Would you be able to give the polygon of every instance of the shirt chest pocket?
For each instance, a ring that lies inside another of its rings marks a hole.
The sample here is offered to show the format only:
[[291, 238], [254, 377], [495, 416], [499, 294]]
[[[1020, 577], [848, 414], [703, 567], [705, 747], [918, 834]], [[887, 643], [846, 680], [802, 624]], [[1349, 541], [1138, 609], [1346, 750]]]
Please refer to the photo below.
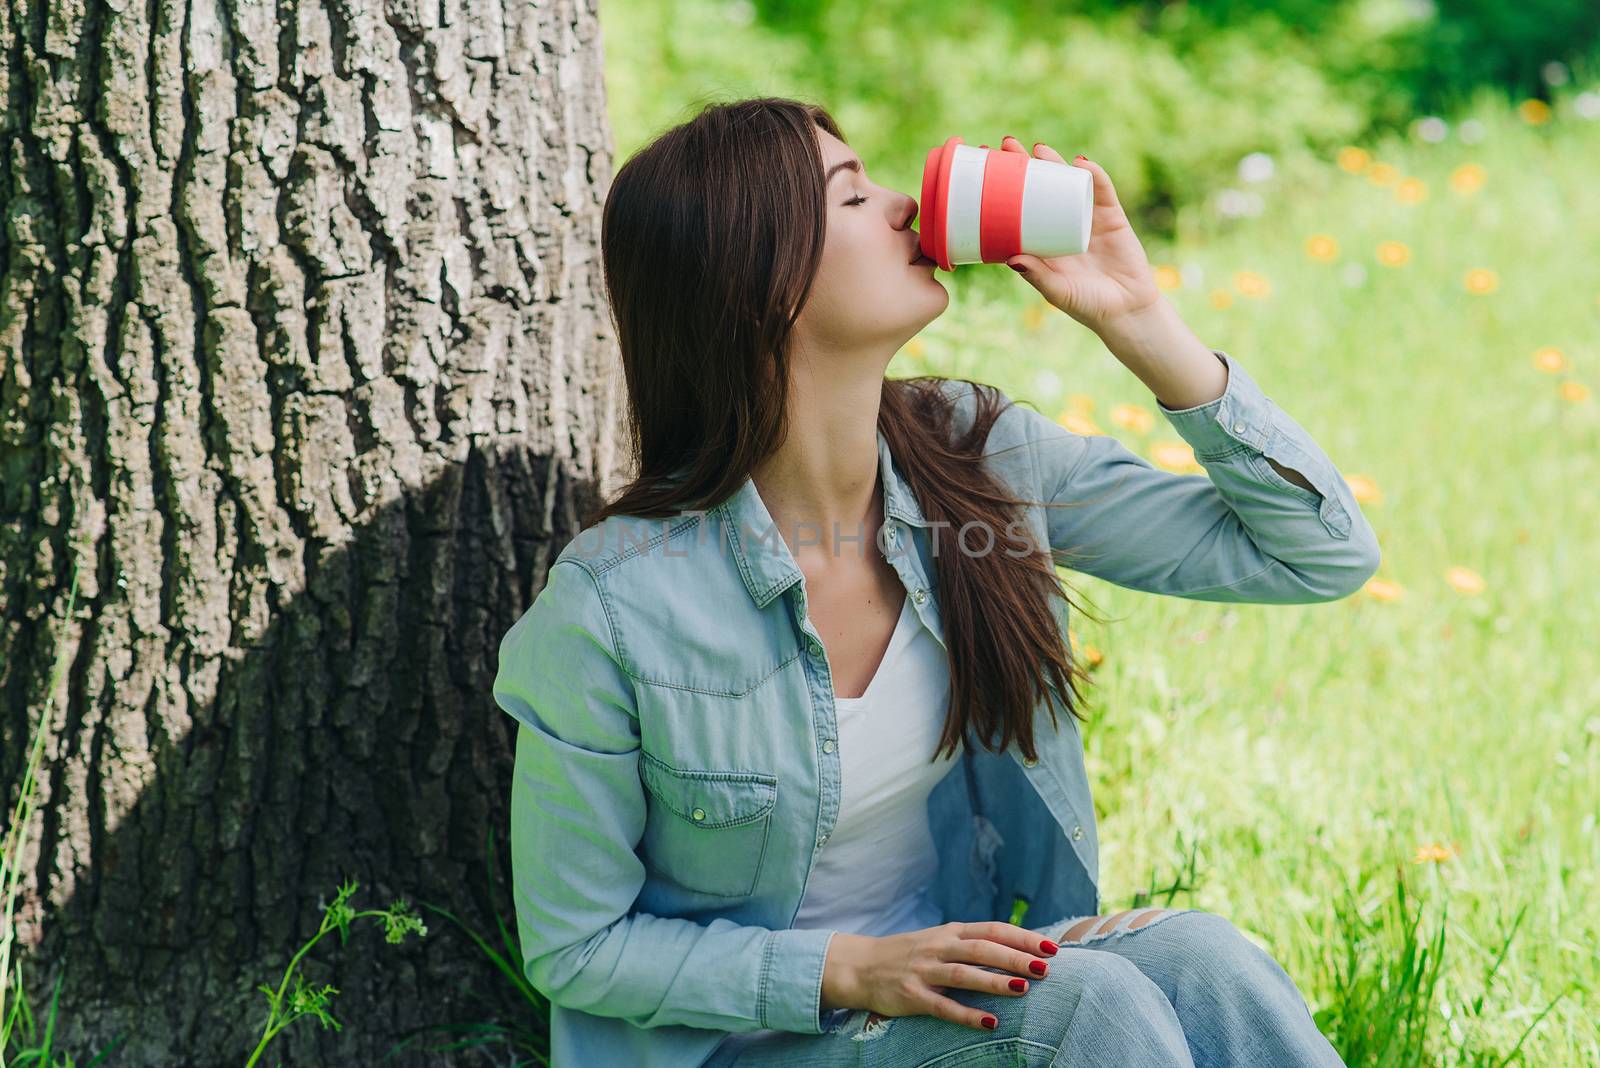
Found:
[[646, 752], [641, 755], [640, 774], [649, 795], [642, 847], [646, 867], [688, 890], [715, 896], [744, 896], [753, 893], [765, 856], [777, 794], [777, 776], [756, 772], [677, 769]]

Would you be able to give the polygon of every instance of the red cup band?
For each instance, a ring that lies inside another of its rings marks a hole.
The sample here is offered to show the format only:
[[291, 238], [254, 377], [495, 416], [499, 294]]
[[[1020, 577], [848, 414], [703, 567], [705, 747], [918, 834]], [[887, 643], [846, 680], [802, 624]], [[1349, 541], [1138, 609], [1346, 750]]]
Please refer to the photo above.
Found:
[[1022, 250], [1022, 203], [1029, 157], [1019, 152], [990, 150], [986, 156], [980, 208], [980, 246], [982, 263], [1003, 262]]

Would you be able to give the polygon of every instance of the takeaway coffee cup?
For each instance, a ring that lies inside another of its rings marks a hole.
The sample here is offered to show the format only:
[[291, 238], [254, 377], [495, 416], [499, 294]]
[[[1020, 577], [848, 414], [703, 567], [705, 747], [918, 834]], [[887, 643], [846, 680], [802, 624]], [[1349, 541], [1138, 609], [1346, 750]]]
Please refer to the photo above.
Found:
[[1093, 210], [1093, 181], [1090, 171], [1017, 152], [965, 145], [958, 135], [929, 151], [922, 180], [920, 245], [923, 253], [948, 272], [958, 263], [1000, 263], [1019, 253], [1048, 257], [1086, 252], [1090, 241]]

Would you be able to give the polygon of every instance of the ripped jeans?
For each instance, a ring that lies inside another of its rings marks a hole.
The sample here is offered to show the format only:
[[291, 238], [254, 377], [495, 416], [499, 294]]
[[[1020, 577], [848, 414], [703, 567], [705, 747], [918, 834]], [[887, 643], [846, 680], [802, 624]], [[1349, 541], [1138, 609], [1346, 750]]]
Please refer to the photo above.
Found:
[[1017, 996], [944, 987], [946, 996], [997, 1017], [999, 1028], [988, 1032], [927, 1015], [881, 1018], [865, 1009], [838, 1009], [823, 1034], [784, 1033], [778, 1040], [735, 1051], [716, 1050], [702, 1068], [932, 1068], [990, 1066], [1084, 1068], [1345, 1068], [1342, 1060], [1316, 1026], [1299, 991], [1280, 965], [1222, 916], [1201, 910], [1150, 908], [1096, 917], [1068, 917], [1038, 931], [1061, 946], [1042, 978], [1029, 976], [1029, 990]]

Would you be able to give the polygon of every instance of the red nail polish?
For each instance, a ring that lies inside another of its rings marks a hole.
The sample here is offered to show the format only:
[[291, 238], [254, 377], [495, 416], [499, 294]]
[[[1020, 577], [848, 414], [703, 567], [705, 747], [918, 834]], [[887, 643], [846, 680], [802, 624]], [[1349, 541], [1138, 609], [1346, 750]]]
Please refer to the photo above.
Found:
[[1033, 961], [1028, 965], [1031, 971], [1040, 976], [1044, 976], [1047, 970], [1047, 966], [1044, 962], [1038, 961]]
[[985, 1028], [993, 1030], [997, 1028], [997, 1020], [995, 1017], [986, 1015], [982, 1019], [982, 1023]]
[[1021, 992], [1025, 991], [1027, 986], [1026, 980], [1019, 978], [1014, 978], [1009, 981], [1010, 990]]
[[1021, 273], [1026, 273], [1026, 267], [1019, 264], [1010, 264], [1009, 266], [1015, 271]]
[[1044, 955], [1055, 955], [1059, 948], [1058, 944], [1050, 940], [1046, 939], [1041, 941], [1040, 946], [1040, 952]]
[[1074, 157], [1074, 162], [1084, 160], [1087, 158], [1081, 154]]

